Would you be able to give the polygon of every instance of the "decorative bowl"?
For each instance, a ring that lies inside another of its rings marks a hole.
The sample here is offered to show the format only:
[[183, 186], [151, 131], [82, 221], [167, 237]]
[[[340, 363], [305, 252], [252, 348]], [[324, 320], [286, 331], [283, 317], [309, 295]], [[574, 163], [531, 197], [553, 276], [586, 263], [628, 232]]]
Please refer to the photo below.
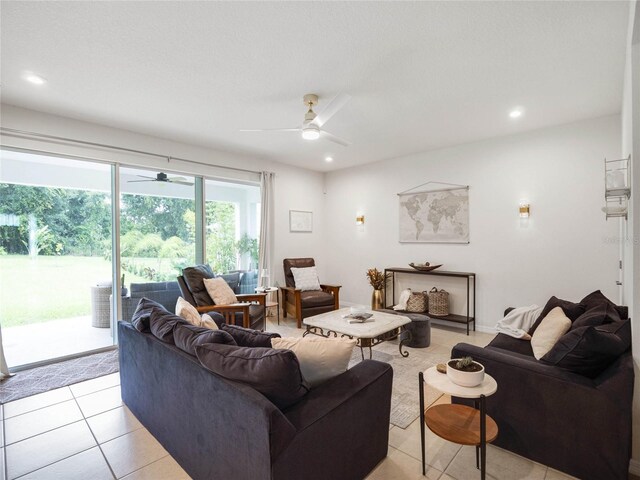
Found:
[[431, 271], [436, 269], [442, 266], [442, 264], [436, 265], [418, 264], [410, 263], [409, 265], [413, 268], [419, 271]]
[[485, 369], [479, 362], [473, 362], [481, 367], [481, 371], [471, 372], [467, 372], [455, 369], [451, 364], [456, 362], [460, 359], [452, 359], [447, 362], [447, 377], [454, 383], [460, 386], [467, 387], [474, 387], [479, 385], [484, 381]]

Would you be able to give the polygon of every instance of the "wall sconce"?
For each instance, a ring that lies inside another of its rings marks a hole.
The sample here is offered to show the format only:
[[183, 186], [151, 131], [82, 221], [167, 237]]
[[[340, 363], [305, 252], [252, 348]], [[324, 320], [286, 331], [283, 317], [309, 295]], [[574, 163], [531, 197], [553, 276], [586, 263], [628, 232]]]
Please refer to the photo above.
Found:
[[365, 221], [365, 219], [364, 215], [358, 215], [356, 218], [356, 225], [364, 225]]
[[527, 203], [521, 202], [519, 205], [519, 217], [522, 218], [529, 218], [530, 214], [530, 205]]

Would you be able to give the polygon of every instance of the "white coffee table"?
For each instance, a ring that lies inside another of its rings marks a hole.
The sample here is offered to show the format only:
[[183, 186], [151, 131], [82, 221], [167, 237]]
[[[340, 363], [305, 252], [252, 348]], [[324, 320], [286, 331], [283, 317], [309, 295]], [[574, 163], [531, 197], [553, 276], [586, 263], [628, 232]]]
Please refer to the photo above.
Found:
[[[306, 326], [306, 330], [303, 335], [313, 334], [325, 337], [338, 336], [356, 339], [356, 344], [361, 350], [362, 359], [364, 360], [364, 348], [369, 348], [369, 358], [372, 358], [372, 347], [386, 341], [397, 338], [411, 321], [408, 317], [371, 310], [366, 311], [373, 314], [370, 320], [364, 323], [350, 323], [344, 316], [350, 313], [349, 307], [306, 318], [302, 321]], [[398, 350], [403, 357], [407, 357], [409, 353], [402, 350], [405, 339], [401, 339]]]

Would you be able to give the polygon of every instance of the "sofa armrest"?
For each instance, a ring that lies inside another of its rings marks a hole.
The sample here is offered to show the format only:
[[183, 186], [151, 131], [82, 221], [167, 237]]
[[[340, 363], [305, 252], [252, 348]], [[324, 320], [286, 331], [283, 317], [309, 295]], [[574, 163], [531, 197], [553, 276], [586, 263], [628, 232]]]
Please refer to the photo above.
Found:
[[[298, 431], [290, 445], [274, 463], [272, 479], [306, 478], [305, 480], [347, 479], [365, 478], [386, 455], [388, 446], [390, 410], [393, 370], [389, 364], [367, 359], [339, 376], [326, 382], [309, 392], [303, 400], [286, 411], [285, 416]], [[304, 472], [303, 478], [299, 472]]]
[[[485, 348], [465, 343], [459, 343], [453, 347], [451, 356], [454, 358], [469, 356], [483, 364], [488, 373], [492, 375], [491, 370], [501, 368], [506, 368], [518, 370], [522, 376], [533, 374], [576, 384], [591, 388], [595, 387], [593, 380], [583, 376], [562, 370], [557, 367], [543, 364], [526, 356], [511, 352], [501, 351], [501, 349], [486, 347]], [[485, 363], [490, 364], [489, 369]]]
[[341, 286], [335, 285], [321, 284], [321, 289], [326, 292], [332, 294], [334, 298], [334, 309], [339, 309], [339, 293]]
[[257, 293], [253, 294], [240, 294], [236, 295], [237, 299], [240, 301], [255, 302], [259, 304], [264, 306], [266, 303], [266, 293]]
[[320, 385], [309, 392], [302, 401], [296, 404], [284, 413], [297, 430], [306, 428], [325, 416], [341, 404], [349, 401], [352, 397], [372, 383], [387, 375], [392, 379], [392, 368], [389, 364], [372, 360], [364, 360], [342, 374]]

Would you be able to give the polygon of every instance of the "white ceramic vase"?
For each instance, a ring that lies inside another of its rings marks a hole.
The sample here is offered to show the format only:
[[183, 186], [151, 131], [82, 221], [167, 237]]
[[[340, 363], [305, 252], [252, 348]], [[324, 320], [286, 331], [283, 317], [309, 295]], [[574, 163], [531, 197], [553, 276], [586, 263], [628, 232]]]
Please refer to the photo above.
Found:
[[447, 376], [452, 382], [460, 386], [467, 387], [474, 387], [479, 385], [483, 382], [485, 373], [484, 367], [479, 363], [474, 361], [475, 364], [480, 365], [481, 370], [476, 372], [468, 372], [457, 370], [448, 363], [455, 362], [460, 359], [451, 359], [447, 364]]

